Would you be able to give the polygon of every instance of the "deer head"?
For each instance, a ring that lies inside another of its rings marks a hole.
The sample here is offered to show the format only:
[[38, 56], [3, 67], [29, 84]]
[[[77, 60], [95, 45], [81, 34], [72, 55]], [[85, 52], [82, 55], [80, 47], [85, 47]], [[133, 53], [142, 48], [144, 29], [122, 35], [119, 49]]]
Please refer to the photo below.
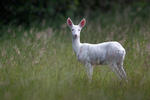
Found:
[[76, 39], [80, 37], [80, 33], [82, 28], [85, 26], [86, 22], [87, 21], [83, 18], [78, 25], [74, 25], [71, 19], [69, 17], [67, 20], [67, 23], [70, 28], [72, 32], [72, 35], [73, 39]]

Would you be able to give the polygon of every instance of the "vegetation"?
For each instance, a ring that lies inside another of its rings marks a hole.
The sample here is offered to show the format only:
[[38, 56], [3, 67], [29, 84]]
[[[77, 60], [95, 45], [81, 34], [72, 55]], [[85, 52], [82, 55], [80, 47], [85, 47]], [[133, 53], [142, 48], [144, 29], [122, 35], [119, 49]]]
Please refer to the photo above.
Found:
[[[149, 60], [150, 56], [150, 23], [149, 14], [145, 12], [141, 9], [137, 10], [140, 12], [135, 12], [129, 7], [122, 11], [123, 12], [118, 11], [111, 13], [102, 13], [91, 18], [89, 16], [87, 19], [87, 23], [86, 27], [82, 30], [81, 35], [81, 42], [97, 43], [107, 41], [115, 40], [119, 42], [123, 45], [126, 50], [127, 54], [125, 60], [124, 67], [127, 73], [128, 79], [128, 83], [124, 83], [123, 81], [119, 81], [115, 74], [106, 66], [99, 66], [95, 67], [94, 71], [93, 80], [91, 84], [88, 83], [87, 77], [85, 71], [84, 65], [80, 64], [77, 60], [72, 48], [71, 33], [69, 29], [66, 25], [66, 20], [65, 18], [59, 28], [53, 28], [50, 26], [56, 26], [57, 23], [52, 24], [44, 20], [40, 23], [33, 23], [33, 25], [27, 28], [21, 25], [17, 26], [11, 25], [3, 26], [0, 31], [4, 34], [0, 37], [0, 96], [1, 100], [48, 100], [46, 99], [55, 100], [65, 100], [69, 99], [76, 100], [131, 100], [148, 100], [150, 96], [150, 64]], [[74, 17], [73, 21], [78, 22], [81, 20], [79, 19], [75, 19]]]
[[0, 23], [6, 24], [10, 23], [17, 24], [17, 25], [24, 24], [28, 26], [34, 22], [36, 21], [40, 21], [44, 19], [55, 20], [55, 22], [59, 20], [58, 19], [62, 21], [63, 20], [65, 16], [76, 17], [82, 16], [86, 16], [93, 15], [90, 13], [97, 11], [107, 12], [111, 11], [111, 12], [117, 9], [123, 9], [128, 7], [129, 6], [133, 6], [134, 9], [140, 8], [141, 9], [149, 7], [149, 0], [107, 0], [84, 0], [42, 0], [2, 0], [0, 4], [0, 13], [1, 11], [0, 19], [1, 19]]

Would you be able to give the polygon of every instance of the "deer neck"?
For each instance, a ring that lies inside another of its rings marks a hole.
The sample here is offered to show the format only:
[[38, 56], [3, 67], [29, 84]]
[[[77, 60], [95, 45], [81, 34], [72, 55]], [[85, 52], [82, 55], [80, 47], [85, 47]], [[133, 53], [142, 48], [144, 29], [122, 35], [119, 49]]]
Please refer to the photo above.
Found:
[[73, 37], [72, 39], [72, 45], [73, 49], [76, 54], [77, 55], [80, 48], [81, 43], [80, 42], [80, 37], [76, 38], [74, 39]]

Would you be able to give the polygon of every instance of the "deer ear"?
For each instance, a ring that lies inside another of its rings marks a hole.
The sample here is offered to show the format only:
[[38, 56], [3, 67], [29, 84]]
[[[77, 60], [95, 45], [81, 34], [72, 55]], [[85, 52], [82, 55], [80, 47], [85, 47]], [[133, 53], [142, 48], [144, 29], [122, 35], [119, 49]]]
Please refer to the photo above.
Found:
[[68, 26], [71, 27], [73, 26], [73, 23], [71, 19], [69, 18], [68, 17], [67, 22]]
[[83, 18], [79, 24], [80, 27], [83, 28], [85, 26], [86, 22], [85, 18]]

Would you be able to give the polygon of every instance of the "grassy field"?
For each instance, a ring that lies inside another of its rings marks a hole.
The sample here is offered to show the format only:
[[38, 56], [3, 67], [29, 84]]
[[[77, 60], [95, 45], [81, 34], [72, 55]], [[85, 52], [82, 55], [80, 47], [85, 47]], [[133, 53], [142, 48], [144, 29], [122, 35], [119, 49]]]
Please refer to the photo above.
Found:
[[[126, 50], [127, 54], [125, 60], [124, 67], [126, 71], [129, 83], [126, 83], [119, 81], [115, 74], [106, 66], [99, 66], [95, 67], [94, 71], [93, 80], [91, 84], [88, 83], [87, 77], [85, 71], [84, 66], [78, 62], [74, 53], [72, 47], [71, 33], [69, 29], [66, 25], [66, 18], [60, 28], [58, 29], [51, 28], [48, 24], [44, 23], [44, 21], [39, 25], [34, 25], [27, 29], [22, 26], [16, 27], [12, 25], [8, 26], [4, 26], [1, 32], [6, 33], [7, 34], [0, 37], [0, 100], [134, 100], [150, 100], [150, 18], [144, 18], [135, 14], [133, 17], [131, 12], [130, 14], [126, 9], [122, 14], [116, 12], [114, 15], [108, 14], [103, 14], [93, 20], [89, 18], [87, 21], [86, 27], [82, 30], [81, 35], [81, 42], [97, 43], [106, 41], [110, 41], [114, 40], [119, 42], [123, 45]], [[73, 19], [73, 21], [78, 22], [81, 20], [79, 19]]]

